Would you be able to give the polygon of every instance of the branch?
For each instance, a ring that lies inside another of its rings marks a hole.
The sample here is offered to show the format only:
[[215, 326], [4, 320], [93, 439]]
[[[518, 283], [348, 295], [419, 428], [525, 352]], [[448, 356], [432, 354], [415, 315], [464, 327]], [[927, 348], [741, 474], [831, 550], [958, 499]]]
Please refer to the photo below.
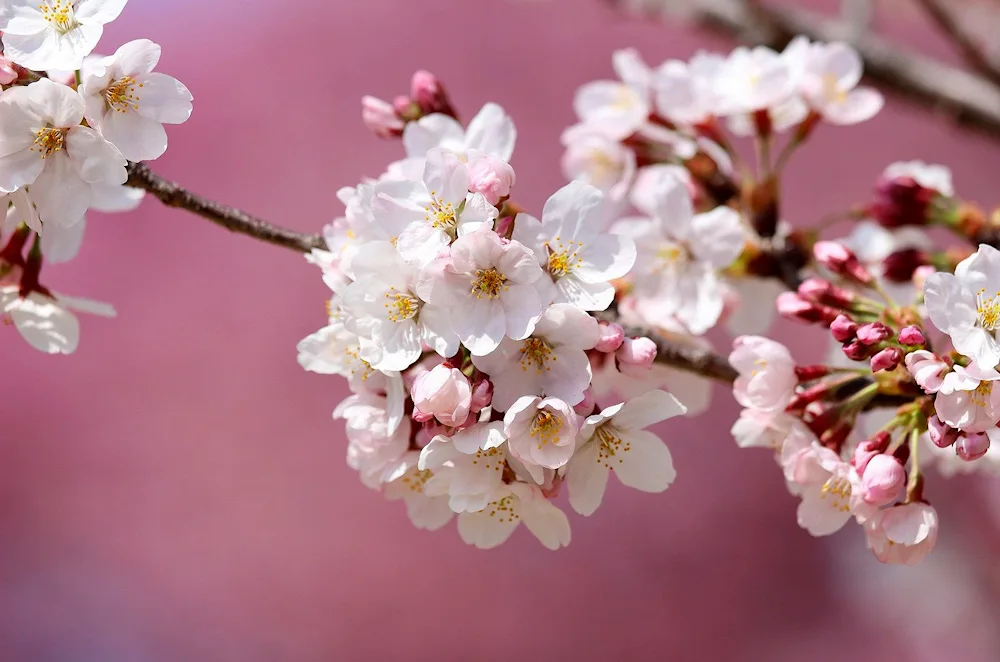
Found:
[[[1000, 90], [983, 77], [898, 48], [882, 38], [869, 34], [854, 38], [854, 27], [845, 21], [825, 18], [817, 14], [792, 7], [771, 8], [755, 1], [753, 9], [740, 0], [683, 0], [683, 11], [695, 21], [744, 41], [763, 44], [780, 51], [796, 36], [801, 34], [818, 41], [846, 41], [858, 50], [864, 61], [866, 75], [872, 80], [918, 103], [947, 113], [958, 124], [980, 130], [996, 138], [1000, 138]], [[675, 0], [638, 0], [647, 8], [662, 8]], [[630, 0], [607, 0], [615, 5], [623, 5]]]
[[326, 248], [325, 243], [320, 235], [309, 235], [272, 225], [241, 210], [209, 200], [188, 191], [177, 184], [169, 181], [152, 172], [144, 163], [130, 163], [128, 165], [128, 176], [127, 185], [147, 191], [168, 206], [187, 210], [231, 231], [253, 237], [262, 241], [294, 250], [306, 254], [315, 248]]
[[973, 36], [963, 27], [952, 13], [947, 9], [941, 0], [916, 0], [938, 27], [960, 51], [965, 60], [973, 69], [1000, 88], [1000, 69], [986, 54]]

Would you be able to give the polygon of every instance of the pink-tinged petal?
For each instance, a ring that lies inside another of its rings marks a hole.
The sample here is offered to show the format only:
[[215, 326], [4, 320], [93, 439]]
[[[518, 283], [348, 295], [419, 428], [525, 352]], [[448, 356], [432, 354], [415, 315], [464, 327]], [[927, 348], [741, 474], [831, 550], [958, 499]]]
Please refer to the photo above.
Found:
[[145, 117], [133, 111], [121, 112], [111, 112], [107, 114], [100, 125], [103, 137], [117, 148], [123, 157], [131, 161], [146, 161], [158, 159], [167, 150], [167, 135], [163, 125], [156, 121]]
[[28, 87], [29, 97], [40, 115], [51, 120], [53, 125], [58, 128], [71, 127], [78, 125], [83, 118], [85, 106], [83, 97], [67, 86], [56, 83], [46, 78], [42, 78]]
[[76, 5], [75, 17], [82, 22], [94, 22], [104, 24], [114, 21], [120, 15], [128, 0], [80, 0]]
[[465, 200], [469, 187], [469, 177], [465, 166], [455, 153], [437, 148], [427, 152], [425, 167], [423, 175], [423, 181], [432, 198], [443, 202], [452, 204], [456, 214], [460, 204]]
[[38, 153], [27, 149], [0, 156], [0, 190], [7, 192], [14, 191], [20, 187], [33, 184], [42, 172], [45, 166], [45, 162]]
[[515, 340], [523, 339], [531, 335], [536, 323], [544, 311], [544, 306], [539, 298], [537, 289], [530, 285], [520, 285], [512, 282], [500, 295], [500, 300], [502, 304], [506, 335]]
[[540, 220], [533, 216], [524, 213], [520, 213], [515, 216], [514, 229], [510, 238], [518, 242], [536, 254], [536, 258], [540, 255], [544, 256], [544, 241], [541, 237], [542, 229], [542, 224]]
[[948, 333], [957, 326], [973, 326], [978, 316], [973, 306], [974, 297], [963, 288], [961, 280], [952, 274], [938, 272], [931, 275], [926, 279], [924, 287], [925, 302], [928, 314], [935, 326], [943, 332]]
[[[667, 236], [683, 240], [693, 236], [692, 225], [694, 214], [691, 197], [686, 185], [678, 179], [671, 187], [663, 191], [656, 204], [656, 218], [659, 222], [661, 232]], [[617, 231], [622, 232], [617, 225], [613, 228]]]
[[[496, 510], [496, 501], [491, 501], [484, 510], [475, 513], [463, 512], [458, 517], [458, 532], [463, 541], [482, 549], [490, 549], [498, 546], [507, 540], [513, 532], [520, 520], [512, 517], [510, 510], [502, 511]], [[494, 499], [498, 499], [509, 494], [509, 490], [504, 490], [494, 495]]]
[[578, 513], [585, 516], [593, 514], [601, 503], [605, 492], [609, 473], [609, 469], [599, 457], [600, 442], [590, 442], [576, 453], [567, 466], [566, 473], [566, 481], [571, 507]]
[[835, 77], [841, 90], [850, 90], [855, 88], [862, 78], [863, 64], [858, 52], [848, 44], [840, 42], [834, 42], [825, 46], [824, 73]]
[[[456, 240], [451, 247], [450, 256], [456, 273], [470, 273], [480, 269], [488, 269], [496, 265], [496, 261], [504, 254], [504, 248], [498, 235], [491, 231], [485, 229], [463, 235]], [[509, 278], [511, 274], [501, 272]]]
[[452, 329], [449, 310], [444, 307], [428, 304], [420, 310], [419, 321], [422, 331], [422, 342], [430, 347], [442, 357], [451, 357], [457, 352], [459, 345], [459, 339]]
[[456, 229], [457, 236], [462, 236], [469, 233], [484, 229], [493, 230], [495, 220], [499, 213], [495, 206], [491, 205], [483, 195], [478, 193], [468, 196]]
[[506, 326], [506, 321], [503, 308], [498, 300], [482, 299], [472, 299], [470, 305], [459, 314], [452, 316], [452, 326], [462, 343], [472, 354], [479, 355], [487, 354], [495, 349], [504, 337]]
[[818, 537], [830, 535], [840, 530], [852, 516], [846, 505], [846, 500], [842, 500], [833, 495], [823, 492], [821, 486], [817, 485], [803, 493], [801, 502], [797, 511], [798, 524], [812, 535]]
[[647, 90], [651, 85], [653, 73], [636, 50], [632, 47], [615, 51], [612, 55], [612, 66], [619, 78], [628, 85], [638, 91]]
[[152, 72], [159, 61], [161, 54], [161, 46], [147, 39], [138, 39], [127, 43], [118, 48], [113, 58], [123, 74], [134, 77]]
[[494, 103], [487, 103], [471, 121], [465, 134], [465, 148], [477, 150], [508, 162], [513, 154], [517, 134], [513, 122], [500, 106]]
[[685, 414], [687, 410], [673, 395], [661, 390], [654, 390], [627, 401], [615, 417], [613, 422], [616, 428], [624, 430], [640, 430], [673, 417]]
[[577, 180], [569, 183], [552, 195], [544, 205], [542, 214], [544, 239], [551, 239], [558, 235], [564, 241], [583, 241], [588, 242], [602, 230], [604, 224], [601, 209], [604, 197], [600, 190], [581, 181]]
[[447, 499], [439, 497], [435, 498], [423, 496], [419, 496], [405, 500], [408, 518], [416, 528], [429, 531], [434, 531], [440, 529], [450, 521], [454, 514], [451, 510]]
[[91, 199], [91, 186], [81, 178], [68, 157], [64, 153], [46, 158], [46, 167], [31, 186], [31, 195], [43, 224], [53, 224], [68, 227], [80, 221], [89, 207]]
[[846, 126], [868, 121], [880, 112], [884, 106], [884, 97], [877, 90], [865, 87], [850, 91], [843, 100], [835, 103], [825, 104], [819, 109], [825, 120], [833, 124]]
[[649, 109], [648, 104], [637, 91], [619, 82], [607, 81], [595, 81], [584, 85], [577, 92], [574, 99], [574, 109], [581, 120], [606, 134], [611, 139], [618, 140], [626, 138], [640, 128], [647, 120]]
[[596, 346], [601, 338], [601, 332], [597, 320], [574, 306], [567, 304], [554, 304], [547, 309], [537, 325], [534, 334], [545, 339], [550, 343], [564, 346], [581, 350], [589, 350]]
[[180, 124], [186, 122], [191, 116], [193, 109], [193, 97], [188, 88], [175, 78], [164, 74], [154, 73], [143, 75], [139, 81], [140, 86], [137, 92], [139, 100], [137, 104], [139, 114], [152, 120], [165, 124]]
[[1000, 346], [993, 333], [979, 327], [963, 326], [951, 330], [949, 335], [956, 350], [962, 354], [972, 359], [980, 367], [986, 369], [995, 368], [1000, 362]]
[[396, 248], [403, 259], [419, 267], [428, 264], [435, 259], [448, 247], [450, 239], [446, 233], [423, 221], [415, 221], [406, 227], [398, 237]]
[[91, 128], [76, 125], [68, 134], [66, 140], [66, 154], [81, 178], [89, 184], [123, 185], [127, 180], [126, 160], [114, 146]]
[[538, 488], [516, 483], [510, 487], [519, 497], [519, 513], [525, 525], [546, 548], [554, 551], [569, 544], [571, 539], [570, 525], [567, 516], [542, 495]]
[[496, 263], [497, 270], [507, 278], [509, 283], [522, 285], [534, 283], [544, 275], [534, 254], [521, 244], [511, 241], [504, 249]]
[[696, 257], [708, 262], [718, 269], [727, 268], [742, 253], [745, 243], [745, 232], [738, 212], [728, 207], [718, 207], [710, 212], [696, 215], [692, 221], [691, 248]]
[[624, 277], [632, 270], [636, 260], [636, 245], [633, 239], [619, 234], [602, 234], [593, 240], [593, 243], [585, 247], [583, 254], [583, 263], [572, 272], [579, 280], [585, 283], [603, 283]]
[[621, 435], [623, 447], [614, 455], [606, 459], [622, 484], [641, 491], [655, 493], [665, 491], [675, 479], [676, 474], [669, 449], [655, 434], [644, 430], [631, 430]]
[[430, 150], [442, 146], [452, 149], [461, 148], [464, 137], [464, 131], [460, 123], [447, 115], [435, 113], [406, 124], [403, 134], [403, 145], [408, 157], [425, 157]]

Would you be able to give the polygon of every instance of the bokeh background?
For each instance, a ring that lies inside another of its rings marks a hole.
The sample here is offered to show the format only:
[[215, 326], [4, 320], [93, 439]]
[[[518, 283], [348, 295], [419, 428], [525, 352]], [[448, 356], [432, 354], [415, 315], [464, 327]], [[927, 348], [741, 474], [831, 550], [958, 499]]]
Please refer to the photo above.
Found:
[[[345, 439], [329, 413], [347, 391], [340, 379], [304, 373], [295, 362], [295, 342], [324, 323], [325, 290], [315, 270], [291, 252], [230, 234], [199, 219], [148, 201], [132, 215], [92, 216], [82, 254], [75, 262], [46, 271], [48, 284], [64, 292], [114, 302], [118, 320], [85, 319], [80, 351], [65, 359], [32, 352], [11, 329], [0, 329], [0, 660], [40, 662], [304, 662], [336, 660], [811, 660], [1000, 660], [996, 516], [987, 482], [930, 480], [944, 517], [939, 550], [916, 570], [881, 566], [869, 555], [857, 526], [820, 541], [795, 526], [795, 504], [767, 452], [738, 451], [727, 431], [738, 410], [721, 388], [710, 414], [664, 427], [680, 474], [673, 488], [658, 496], [611, 487], [603, 508], [589, 520], [571, 513], [573, 543], [558, 554], [544, 550], [523, 530], [501, 549], [483, 552], [462, 545], [453, 526], [434, 534], [413, 530], [401, 506], [365, 489], [344, 463]], [[303, 231], [313, 231], [342, 211], [335, 190], [381, 171], [401, 148], [368, 135], [359, 121], [359, 99], [365, 92], [388, 98], [407, 89], [410, 74], [418, 66], [438, 73], [467, 118], [485, 101], [501, 102], [517, 122], [518, 201], [536, 209], [561, 184], [559, 132], [572, 121], [572, 92], [584, 81], [611, 76], [611, 50], [635, 45], [650, 62], [732, 45], [705, 32], [622, 16], [599, 0], [299, 0], [293, 3], [243, 0], [132, 0], [101, 43], [104, 53], [133, 38], [150, 37], [165, 48], [160, 69], [186, 82], [197, 99], [192, 121], [171, 131], [171, 149], [155, 168], [195, 189]], [[893, 99], [874, 121], [853, 129], [823, 128], [788, 174], [786, 216], [802, 223], [865, 198], [877, 174], [893, 160], [918, 158], [951, 164], [961, 194], [987, 203], [995, 200], [1000, 144], [954, 128], [924, 110]], [[922, 47], [945, 53], [925, 26], [899, 20], [891, 4], [881, 23]], [[816, 355], [819, 338], [780, 327], [800, 357]]]

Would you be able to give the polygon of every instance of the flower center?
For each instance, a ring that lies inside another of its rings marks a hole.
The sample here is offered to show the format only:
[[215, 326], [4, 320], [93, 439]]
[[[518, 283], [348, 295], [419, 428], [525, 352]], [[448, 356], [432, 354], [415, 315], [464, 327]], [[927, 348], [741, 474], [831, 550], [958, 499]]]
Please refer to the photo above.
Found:
[[597, 462], [611, 469], [616, 460], [619, 465], [624, 460], [617, 455], [626, 453], [630, 451], [630, 443], [625, 441], [618, 436], [615, 429], [610, 424], [604, 424], [597, 428], [595, 435], [600, 445], [597, 456]]
[[40, 153], [42, 160], [54, 153], [62, 151], [69, 129], [59, 129], [48, 127], [36, 131], [34, 143], [30, 150]]
[[438, 198], [435, 191], [430, 191], [431, 197], [431, 203], [424, 207], [427, 214], [424, 219], [431, 223], [434, 228], [450, 232], [457, 226], [457, 216], [453, 205]]
[[1000, 291], [996, 292], [992, 297], [985, 296], [986, 291], [985, 288], [978, 290], [976, 297], [978, 322], [983, 329], [990, 331], [996, 330], [1000, 324]]
[[144, 87], [144, 83], [138, 83], [132, 76], [127, 76], [111, 83], [103, 92], [108, 107], [118, 112], [123, 113], [127, 112], [130, 108], [134, 110], [138, 110], [140, 97], [136, 94], [136, 89]]
[[538, 450], [550, 443], [557, 446], [561, 438], [560, 433], [562, 426], [562, 421], [559, 417], [548, 411], [540, 410], [537, 414], [529, 429], [529, 437], [536, 438]]
[[516, 509], [516, 502], [513, 497], [507, 496], [489, 503], [485, 509], [489, 511], [489, 517], [496, 517], [499, 522], [515, 522], [521, 518]]
[[992, 393], [993, 383], [992, 381], [982, 381], [970, 395], [970, 400], [973, 405], [980, 408], [985, 408], [989, 401]]
[[633, 90], [628, 85], [621, 85], [615, 95], [615, 98], [611, 107], [617, 110], [626, 111], [632, 109], [636, 104], [636, 96]]
[[825, 96], [837, 103], [845, 103], [847, 95], [841, 86], [838, 78], [833, 74], [828, 73], [823, 76], [823, 86]]
[[821, 489], [820, 497], [824, 499], [830, 496], [832, 503], [832, 507], [841, 512], [848, 512], [850, 509], [849, 504], [849, 500], [852, 490], [851, 483], [845, 478], [841, 476], [832, 475], [824, 484]]
[[688, 258], [687, 250], [680, 244], [672, 242], [665, 242], [657, 248], [654, 258], [655, 262], [654, 271], [663, 272], [674, 272], [682, 269]]
[[546, 365], [549, 360], [555, 361], [556, 357], [554, 356], [551, 348], [540, 338], [531, 337], [524, 341], [520, 350], [521, 356], [520, 362], [523, 371], [527, 371], [530, 366], [534, 366], [537, 373], [541, 374], [542, 370], [550, 371], [552, 368]]
[[552, 243], [546, 242], [545, 247], [548, 253], [548, 271], [554, 276], [558, 278], [566, 276], [575, 268], [581, 266], [583, 261], [579, 254], [585, 246], [582, 242], [569, 241], [565, 245], [557, 235]]
[[79, 25], [74, 16], [73, 3], [69, 0], [54, 0], [50, 1], [44, 1], [40, 3], [39, 7], [44, 19], [48, 22], [61, 34], [65, 34]]
[[478, 449], [471, 464], [478, 465], [482, 464], [485, 469], [489, 470], [491, 469], [496, 472], [502, 471], [506, 461], [504, 456], [502, 450], [494, 447], [486, 450]]
[[591, 183], [600, 187], [611, 185], [620, 178], [622, 168], [618, 162], [605, 152], [598, 149], [593, 149], [588, 152], [590, 159], [590, 173]]
[[411, 319], [418, 314], [420, 307], [420, 303], [417, 298], [408, 293], [397, 292], [393, 286], [384, 295], [386, 301], [383, 306], [388, 310], [388, 319], [393, 322], [400, 322]]
[[484, 296], [489, 299], [494, 299], [499, 298], [501, 292], [509, 289], [506, 285], [507, 277], [502, 274], [495, 267], [485, 270], [481, 269], [475, 271], [475, 278], [472, 283], [471, 293], [475, 295], [477, 299], [482, 299]]
[[419, 470], [406, 474], [401, 478], [401, 482], [412, 492], [418, 494], [422, 494], [427, 481], [431, 478], [432, 474], [430, 470]]

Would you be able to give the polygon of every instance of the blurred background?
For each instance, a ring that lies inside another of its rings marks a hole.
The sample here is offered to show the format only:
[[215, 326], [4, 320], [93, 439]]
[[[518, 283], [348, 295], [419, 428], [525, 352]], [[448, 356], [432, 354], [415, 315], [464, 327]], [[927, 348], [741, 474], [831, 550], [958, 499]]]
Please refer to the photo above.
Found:
[[[61, 292], [114, 302], [119, 319], [85, 318], [79, 352], [59, 359], [31, 351], [10, 328], [0, 328], [2, 410], [0, 414], [0, 661], [93, 662], [412, 660], [883, 660], [991, 662], [1000, 659], [997, 487], [981, 480], [929, 478], [928, 490], [943, 515], [938, 550], [918, 568], [882, 567], [866, 549], [858, 526], [818, 541], [796, 526], [795, 508], [769, 453], [738, 450], [728, 432], [738, 408], [720, 387], [710, 414], [664, 426], [680, 474], [672, 489], [658, 496], [625, 490], [613, 481], [603, 508], [588, 520], [570, 513], [574, 539], [568, 550], [548, 553], [523, 529], [498, 550], [483, 552], [462, 545], [452, 525], [434, 534], [411, 527], [401, 506], [365, 489], [346, 465], [342, 427], [329, 414], [347, 390], [342, 380], [303, 372], [295, 362], [295, 342], [324, 324], [326, 290], [316, 270], [290, 251], [258, 243], [149, 200], [134, 214], [91, 217], [83, 252], [75, 262], [46, 270], [48, 284]], [[572, 122], [572, 93], [583, 82], [611, 76], [611, 51], [634, 45], [652, 64], [707, 48], [729, 51], [731, 41], [691, 27], [628, 16], [600, 0], [299, 0], [293, 3], [234, 0], [131, 0], [120, 19], [107, 28], [101, 52], [142, 36], [163, 44], [160, 70], [184, 80], [196, 97], [191, 122], [170, 130], [171, 148], [155, 169], [203, 193], [302, 231], [315, 231], [342, 211], [335, 190], [377, 173], [402, 153], [399, 144], [374, 139], [360, 123], [360, 96], [405, 93], [414, 68], [427, 68], [442, 78], [466, 118], [487, 101], [501, 102], [517, 123], [517, 200], [535, 210], [559, 185], [560, 131]], [[822, 128], [788, 174], [785, 214], [801, 224], [866, 198], [878, 174], [893, 160], [922, 159], [952, 166], [959, 195], [988, 204], [995, 202], [1000, 143], [956, 128], [933, 113], [893, 97], [876, 120], [851, 129]], [[941, 57], [957, 59], [902, 0], [884, 0], [876, 20], [886, 31]], [[803, 359], [818, 358], [817, 339], [782, 325], [778, 333]]]

